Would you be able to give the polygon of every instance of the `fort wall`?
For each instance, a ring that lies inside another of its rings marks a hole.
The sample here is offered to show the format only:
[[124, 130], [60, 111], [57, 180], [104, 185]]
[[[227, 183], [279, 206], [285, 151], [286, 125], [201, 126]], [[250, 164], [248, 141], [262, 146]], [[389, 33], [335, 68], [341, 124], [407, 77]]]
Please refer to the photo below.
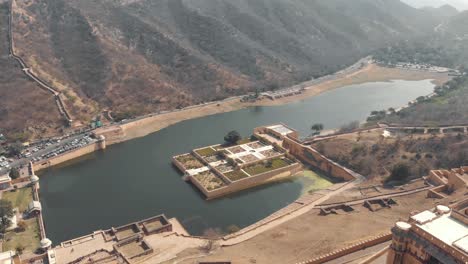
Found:
[[381, 235], [359, 242], [358, 243], [338, 250], [318, 257], [316, 258], [301, 262], [296, 264], [315, 264], [324, 263], [341, 257], [366, 248], [388, 241], [392, 240], [392, 235], [390, 232], [385, 234]]
[[[105, 137], [106, 141], [105, 143], [108, 145], [119, 143], [123, 141], [125, 137], [125, 129], [120, 125], [116, 125], [108, 127], [95, 129], [93, 133], [98, 139], [101, 135]], [[129, 126], [132, 123], [128, 123]]]
[[99, 141], [79, 148], [77, 148], [69, 151], [60, 155], [44, 160], [34, 163], [34, 167], [36, 172], [41, 170], [55, 166], [60, 164], [80, 157], [94, 152], [98, 150], [101, 150], [105, 144], [103, 146], [102, 142]]
[[205, 188], [193, 177], [189, 177], [190, 181], [205, 195], [208, 200], [216, 198], [232, 193], [236, 192], [273, 181], [289, 177], [298, 173], [302, 171], [302, 164], [296, 163], [285, 167], [270, 171], [257, 175], [246, 178], [236, 181], [232, 181], [229, 185], [210, 191]]
[[283, 143], [283, 147], [289, 150], [292, 155], [293, 155], [305, 163], [313, 166], [323, 171], [333, 177], [345, 181], [350, 181], [362, 176], [342, 166], [321, 154], [310, 146], [302, 145], [300, 142], [290, 138], [284, 138]]

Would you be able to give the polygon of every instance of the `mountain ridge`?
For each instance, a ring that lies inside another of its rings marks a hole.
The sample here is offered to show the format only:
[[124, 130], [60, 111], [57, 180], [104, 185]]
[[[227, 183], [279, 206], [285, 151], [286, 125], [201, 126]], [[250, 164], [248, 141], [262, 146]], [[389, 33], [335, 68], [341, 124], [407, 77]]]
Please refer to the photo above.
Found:
[[446, 16], [436, 15], [431, 11], [416, 9], [396, 0], [357, 0], [352, 2], [341, 0], [290, 0], [286, 2], [278, 0], [238, 0], [234, 1], [182, 0], [105, 0], [97, 2], [90, 0], [40, 0], [36, 1], [14, 0], [14, 36], [17, 48], [21, 54], [41, 77], [56, 85], [65, 96], [67, 105], [75, 119], [85, 124], [105, 108], [128, 117], [156, 111], [169, 110], [259, 90], [269, 90], [290, 85], [339, 70], [376, 50], [396, 42], [429, 34], [446, 20]]

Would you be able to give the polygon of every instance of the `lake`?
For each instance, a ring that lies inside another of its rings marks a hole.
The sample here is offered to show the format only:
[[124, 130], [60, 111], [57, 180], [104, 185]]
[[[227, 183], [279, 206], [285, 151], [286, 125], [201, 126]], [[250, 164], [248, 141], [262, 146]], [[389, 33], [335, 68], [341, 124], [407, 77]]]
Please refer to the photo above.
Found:
[[188, 152], [197, 147], [221, 143], [225, 134], [231, 130], [237, 130], [244, 136], [250, 136], [254, 127], [282, 122], [299, 131], [303, 137], [310, 133], [310, 126], [315, 123], [323, 123], [326, 129], [336, 128], [355, 120], [364, 121], [371, 111], [400, 107], [419, 96], [430, 94], [434, 87], [430, 80], [416, 81], [381, 82], [353, 85], [337, 89], [297, 102], [279, 106], [263, 107], [256, 107], [184, 121], [144, 137], [110, 146], [105, 150], [97, 152], [64, 165], [43, 171], [40, 176], [40, 194], [46, 231], [49, 238], [55, 243], [81, 236], [96, 230], [114, 227], [160, 214], [165, 214], [168, 218], [176, 217], [192, 235], [200, 235], [212, 231], [225, 232], [228, 226], [235, 225], [241, 228], [256, 222], [297, 199], [304, 192], [324, 188], [329, 185], [328, 181], [306, 171], [303, 176], [251, 189], [223, 198], [210, 201], [205, 201], [197, 189], [182, 180], [182, 176], [171, 164], [171, 156]]

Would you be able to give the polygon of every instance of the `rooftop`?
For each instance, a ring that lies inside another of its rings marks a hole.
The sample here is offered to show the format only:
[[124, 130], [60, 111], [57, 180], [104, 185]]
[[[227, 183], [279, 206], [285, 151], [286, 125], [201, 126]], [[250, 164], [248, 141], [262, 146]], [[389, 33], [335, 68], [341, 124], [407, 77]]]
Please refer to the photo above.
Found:
[[267, 127], [268, 128], [276, 132], [281, 134], [282, 135], [286, 135], [290, 133], [295, 132], [293, 130], [285, 126], [286, 125], [278, 124], [280, 125], [275, 125]]
[[463, 223], [452, 217], [450, 213], [443, 214], [437, 215], [429, 211], [425, 211], [412, 217], [412, 219], [428, 220], [422, 224], [417, 223], [416, 225], [428, 233], [442, 241], [448, 245], [456, 247], [462, 250], [466, 253], [468, 253], [468, 230], [467, 226]]
[[415, 221], [419, 224], [425, 224], [425, 223], [430, 221], [437, 217], [438, 216], [434, 213], [430, 211], [424, 211], [422, 212], [417, 214], [413, 216], [411, 216], [411, 219]]
[[468, 236], [466, 236], [454, 242], [453, 245], [459, 249], [465, 252], [466, 253], [468, 253]]
[[4, 174], [6, 175], [1, 175], [0, 178], [0, 183], [6, 182], [10, 182], [11, 180], [11, 179], [8, 174]]
[[42, 207], [40, 202], [38, 201], [31, 201], [28, 206], [28, 211], [37, 210], [42, 210]]

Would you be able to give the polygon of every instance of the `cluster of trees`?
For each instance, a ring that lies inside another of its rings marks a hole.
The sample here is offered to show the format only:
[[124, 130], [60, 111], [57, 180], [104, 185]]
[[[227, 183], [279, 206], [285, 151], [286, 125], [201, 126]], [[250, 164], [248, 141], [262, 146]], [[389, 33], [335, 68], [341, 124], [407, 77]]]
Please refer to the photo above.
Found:
[[8, 155], [11, 156], [11, 157], [20, 155], [24, 148], [23, 144], [19, 142], [17, 142], [10, 144], [8, 147]]
[[11, 217], [12, 219], [14, 213], [13, 208], [11, 201], [0, 199], [0, 233], [5, 233], [6, 229], [11, 225]]
[[320, 123], [317, 123], [311, 126], [312, 134], [312, 135], [316, 135], [320, 134], [320, 132], [324, 129], [324, 125]]
[[372, 111], [366, 122], [376, 122], [383, 121], [391, 123], [397, 123], [417, 125], [421, 125], [430, 124], [434, 125], [439, 124], [445, 125], [465, 123], [468, 118], [468, 106], [465, 101], [468, 100], [468, 76], [465, 75], [454, 78], [448, 82], [440, 86], [434, 88], [435, 95], [431, 97], [421, 96], [416, 99], [416, 102], [409, 107], [397, 112], [392, 107], [387, 110]]
[[401, 182], [405, 181], [410, 177], [411, 173], [411, 171], [409, 165], [405, 163], [399, 163], [395, 165], [392, 168], [390, 176], [386, 179], [386, 182]]
[[431, 46], [424, 42], [412, 42], [404, 41], [392, 46], [383, 48], [376, 51], [373, 56], [377, 61], [385, 63], [389, 65], [394, 65], [402, 62], [418, 64], [428, 64], [447, 67], [454, 67], [454, 60], [443, 47], [437, 46]]

